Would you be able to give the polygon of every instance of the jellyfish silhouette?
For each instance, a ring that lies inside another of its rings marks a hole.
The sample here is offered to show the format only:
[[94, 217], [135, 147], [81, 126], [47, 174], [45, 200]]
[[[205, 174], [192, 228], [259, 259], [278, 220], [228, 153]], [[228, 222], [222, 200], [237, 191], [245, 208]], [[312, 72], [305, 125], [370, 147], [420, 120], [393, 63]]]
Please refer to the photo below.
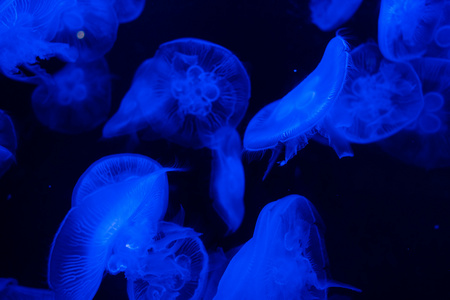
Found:
[[[98, 166], [104, 169], [103, 175], [107, 183], [99, 184], [99, 188], [91, 191], [87, 188], [78, 189], [78, 194], [86, 197], [80, 197], [68, 213], [60, 226], [52, 244], [48, 267], [48, 280], [50, 288], [55, 292], [57, 298], [72, 299], [92, 299], [97, 291], [106, 268], [111, 265], [111, 258], [115, 258], [113, 252], [116, 238], [125, 243], [124, 234], [127, 238], [126, 243], [129, 247], [138, 247], [142, 242], [158, 234], [158, 222], [164, 215], [167, 207], [168, 197], [168, 184], [165, 172], [169, 170], [160, 166], [156, 161], [141, 155], [120, 154], [107, 157], [98, 162]], [[85, 174], [83, 178], [84, 183], [78, 187], [85, 186], [90, 181], [93, 185], [98, 184], [99, 180], [95, 180], [96, 177]], [[135, 164], [142, 164], [148, 172], [144, 175], [142, 171], [133, 172]], [[95, 166], [88, 170], [96, 170]], [[151, 163], [153, 168], [149, 167]]]
[[0, 177], [7, 171], [15, 160], [15, 156], [17, 145], [17, 139], [15, 129], [13, 124], [10, 118], [4, 111], [0, 110]]
[[327, 276], [326, 270], [328, 262], [323, 236], [324, 227], [321, 219], [313, 205], [304, 197], [297, 195], [291, 195], [265, 205], [258, 218], [253, 237], [243, 246], [230, 262], [220, 281], [215, 300], [224, 299], [326, 299], [328, 287], [340, 287], [360, 291], [348, 285], [332, 281]]
[[52, 76], [46, 76], [42, 83], [36, 88], [32, 95], [32, 103], [33, 109], [39, 121], [51, 129], [59, 132], [73, 134], [89, 131], [97, 127], [107, 119], [110, 110], [111, 94], [111, 87], [109, 70], [106, 62], [103, 58], [96, 61], [87, 63], [78, 61], [79, 62], [67, 64], [61, 71]]
[[108, 121], [103, 130], [103, 137], [112, 137], [132, 133], [145, 128], [156, 137], [162, 137], [180, 145], [195, 148], [201, 148], [209, 145], [215, 132], [223, 126], [236, 127], [245, 113], [250, 95], [250, 85], [248, 76], [244, 68], [236, 56], [226, 49], [210, 42], [192, 38], [182, 38], [161, 45], [154, 57], [145, 61], [136, 72], [131, 88], [125, 96], [117, 113]]
[[340, 137], [343, 144], [345, 140], [355, 143], [371, 143], [389, 137], [402, 129], [417, 118], [423, 106], [423, 100], [420, 80], [411, 65], [406, 63], [389, 61], [384, 58], [375, 43], [370, 42], [361, 45], [350, 52], [354, 67], [348, 74], [348, 78], [340, 95], [327, 117], [327, 128], [332, 128]]
[[418, 75], [422, 83], [422, 89], [424, 96], [424, 106], [418, 117], [402, 131], [388, 139], [380, 142], [382, 149], [403, 162], [428, 169], [446, 167], [450, 166], [450, 133], [449, 129], [450, 123], [450, 61], [445, 59], [433, 58], [421, 58], [411, 62]]
[[18, 285], [17, 279], [10, 278], [0, 278], [0, 298], [5, 300], [10, 299], [17, 299], [40, 300], [55, 300], [55, 295], [53, 291], [42, 289], [26, 287]]
[[243, 202], [245, 186], [245, 178], [243, 166], [241, 160], [242, 145], [239, 135], [234, 128], [224, 127], [216, 132], [215, 142], [211, 148], [213, 155], [211, 174], [211, 184], [210, 191], [211, 197], [214, 201], [212, 205], [227, 225], [229, 229], [229, 233], [236, 231], [240, 226], [244, 216], [244, 202]]
[[381, 5], [378, 23], [378, 41], [380, 49], [384, 56], [388, 59], [396, 61], [403, 61], [421, 57], [427, 52], [427, 48], [433, 40], [434, 34], [441, 18], [444, 7], [444, 0], [424, 0], [412, 1], [382, 0]]
[[142, 12], [144, 8], [145, 4], [145, 0], [115, 0], [113, 5], [115, 12], [116, 12], [119, 23], [125, 23], [130, 22], [138, 18], [139, 16]]
[[252, 152], [274, 150], [264, 177], [265, 178], [273, 165], [285, 145], [285, 159], [280, 163], [283, 165], [308, 143], [308, 139], [318, 132], [328, 138], [331, 133], [325, 131], [322, 125], [322, 121], [340, 94], [347, 75], [347, 70], [351, 62], [348, 45], [342, 37], [337, 36], [328, 43], [322, 59], [316, 69], [296, 87], [280, 100], [274, 102], [266, 106], [257, 113], [249, 123], [245, 132], [243, 144], [245, 150]]
[[5, 0], [0, 3], [0, 50], [0, 68], [3, 74], [15, 80], [30, 82], [34, 83], [35, 78], [31, 74], [27, 75], [23, 70], [39, 73], [43, 71], [37, 65], [40, 59], [46, 59], [57, 56], [65, 61], [73, 62], [77, 57], [77, 52], [68, 45], [63, 43], [52, 42], [59, 24], [60, 16], [67, 8], [75, 4], [75, 0]]
[[323, 31], [331, 31], [336, 29], [349, 20], [358, 9], [362, 1], [363, 0], [352, 0], [348, 1], [338, 0], [311, 0], [309, 5], [311, 12], [311, 18], [312, 22]]

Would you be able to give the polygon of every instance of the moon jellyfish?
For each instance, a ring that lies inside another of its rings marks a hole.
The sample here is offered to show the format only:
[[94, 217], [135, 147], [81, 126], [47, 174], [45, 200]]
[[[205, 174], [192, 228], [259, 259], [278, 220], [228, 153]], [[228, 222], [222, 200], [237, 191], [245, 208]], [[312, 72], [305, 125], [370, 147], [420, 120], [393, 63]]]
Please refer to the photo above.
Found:
[[349, 20], [358, 9], [362, 1], [363, 0], [311, 0], [309, 5], [311, 12], [311, 18], [313, 23], [323, 31], [331, 31], [336, 29]]
[[28, 81], [32, 82], [34, 78], [29, 78], [18, 68], [32, 69], [33, 73], [40, 72], [40, 68], [33, 65], [38, 63], [40, 59], [45, 59], [56, 56], [65, 61], [74, 61], [78, 55], [67, 44], [52, 42], [57, 30], [60, 17], [64, 10], [74, 4], [74, 0], [4, 0], [0, 5], [0, 50], [0, 69], [7, 76], [15, 80]]
[[347, 75], [347, 70], [351, 62], [348, 45], [342, 37], [337, 36], [328, 43], [321, 61], [314, 71], [296, 87], [280, 100], [275, 101], [261, 109], [252, 119], [249, 123], [244, 136], [244, 149], [251, 152], [273, 150], [272, 157], [264, 177], [266, 176], [276, 160], [284, 145], [285, 147], [285, 159], [280, 163], [283, 165], [308, 143], [308, 139], [318, 132], [328, 138], [330, 134], [322, 125], [322, 121], [340, 94]]
[[55, 295], [53, 291], [47, 290], [42, 289], [19, 286], [17, 280], [10, 278], [0, 278], [0, 299], [20, 299], [35, 300], [33, 299], [40, 300], [55, 300]]
[[[101, 160], [98, 164], [104, 168], [105, 178], [108, 182], [91, 192], [85, 193], [79, 202], [71, 208], [60, 226], [52, 244], [48, 267], [48, 283], [58, 298], [71, 299], [92, 299], [98, 289], [109, 260], [113, 254], [112, 250], [116, 239], [123, 241], [123, 235], [127, 235], [127, 244], [131, 247], [139, 245], [143, 239], [148, 239], [156, 235], [158, 231], [158, 223], [164, 216], [168, 201], [168, 184], [165, 172], [171, 169], [162, 168], [155, 160], [139, 155], [120, 154], [110, 156]], [[142, 164], [148, 172], [132, 172], [135, 164]], [[89, 180], [91, 176], [85, 174], [82, 181], [89, 181], [95, 184], [95, 180]], [[114, 172], [118, 170], [124, 171], [109, 174], [107, 170]], [[79, 185], [78, 192], [90, 190], [86, 188], [81, 190]], [[130, 171], [126, 166], [131, 166]], [[90, 170], [96, 169], [92, 166]]]
[[115, 0], [113, 5], [115, 12], [116, 12], [119, 23], [125, 23], [130, 22], [138, 18], [139, 16], [142, 12], [144, 8], [145, 4], [145, 0]]
[[428, 169], [446, 167], [450, 166], [450, 133], [449, 129], [450, 123], [450, 61], [436, 58], [422, 58], [411, 62], [418, 75], [422, 83], [422, 89], [424, 96], [424, 106], [419, 116], [409, 125], [403, 130], [389, 139], [380, 142], [382, 149], [404, 162]]
[[228, 226], [230, 232], [236, 231], [240, 226], [244, 216], [244, 204], [245, 176], [241, 158], [242, 147], [239, 135], [234, 128], [225, 127], [217, 131], [215, 139], [215, 144], [211, 147], [213, 155], [211, 174], [211, 185], [210, 189], [211, 197], [214, 201], [213, 206], [216, 211]]
[[441, 18], [444, 6], [444, 0], [416, 0], [412, 1], [382, 0], [381, 5], [378, 23], [378, 41], [380, 49], [384, 56], [390, 60], [399, 61], [408, 60], [420, 57], [426, 53], [428, 45], [432, 42], [435, 30]]
[[399, 131], [417, 118], [423, 106], [423, 100], [420, 81], [411, 65], [405, 63], [388, 61], [383, 57], [375, 43], [369, 42], [358, 47], [350, 52], [354, 66], [348, 74], [348, 79], [336, 103], [327, 117], [327, 122], [346, 140], [356, 143], [371, 143], [388, 137]]
[[153, 133], [155, 137], [162, 137], [180, 145], [196, 148], [201, 148], [209, 145], [214, 133], [223, 126], [236, 127], [245, 113], [250, 95], [250, 84], [248, 76], [240, 61], [229, 50], [210, 42], [192, 38], [182, 38], [161, 45], [153, 58], [147, 60], [140, 66], [135, 75], [131, 88], [125, 96], [118, 111], [106, 124], [103, 131], [103, 137], [112, 137], [132, 133], [145, 128]]
[[13, 124], [10, 118], [4, 111], [0, 110], [0, 177], [7, 171], [15, 160], [15, 156], [17, 145], [17, 139], [15, 129]]
[[46, 76], [42, 83], [36, 88], [32, 95], [32, 104], [35, 114], [39, 121], [51, 129], [59, 132], [73, 134], [89, 131], [97, 127], [107, 119], [110, 110], [111, 94], [111, 86], [109, 70], [106, 62], [103, 58], [93, 62], [79, 62], [68, 64], [60, 71], [52, 76]]
[[299, 195], [291, 195], [266, 205], [261, 212], [258, 218], [253, 236], [239, 251], [232, 259], [220, 281], [215, 300], [228, 299], [326, 299], [328, 287], [340, 287], [360, 291], [348, 285], [335, 282], [327, 278], [328, 259], [323, 238], [324, 227], [320, 217], [311, 202]]

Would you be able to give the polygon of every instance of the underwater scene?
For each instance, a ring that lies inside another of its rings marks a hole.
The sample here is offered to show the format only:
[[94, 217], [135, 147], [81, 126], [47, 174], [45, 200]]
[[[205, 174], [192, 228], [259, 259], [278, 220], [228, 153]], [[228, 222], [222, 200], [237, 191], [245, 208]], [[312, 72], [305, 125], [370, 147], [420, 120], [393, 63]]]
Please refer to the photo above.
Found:
[[137, 299], [262, 300], [266, 299], [337, 300], [380, 299], [450, 299], [450, 0], [0, 0], [0, 170], [0, 299]]

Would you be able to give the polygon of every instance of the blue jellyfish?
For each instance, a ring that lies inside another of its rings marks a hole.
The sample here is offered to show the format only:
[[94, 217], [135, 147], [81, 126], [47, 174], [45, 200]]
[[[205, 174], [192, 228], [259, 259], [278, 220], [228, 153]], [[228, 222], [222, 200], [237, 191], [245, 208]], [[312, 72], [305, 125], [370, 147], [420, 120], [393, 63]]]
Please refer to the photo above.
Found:
[[110, 110], [111, 94], [111, 86], [109, 70], [106, 62], [103, 58], [96, 61], [87, 63], [78, 61], [79, 62], [67, 64], [61, 71], [52, 76], [47, 76], [39, 86], [35, 90], [32, 95], [32, 103], [33, 109], [39, 121], [51, 129], [58, 132], [74, 134], [88, 131], [97, 127], [107, 119]]
[[[90, 189], [79, 189], [89, 183], [100, 186], [92, 192], [85, 193], [70, 210], [58, 229], [51, 247], [48, 269], [48, 283], [58, 298], [71, 299], [92, 299], [97, 291], [106, 268], [112, 264], [110, 260], [115, 258], [113, 252], [116, 238], [125, 243], [124, 234], [127, 239], [125, 245], [129, 247], [138, 247], [142, 242], [158, 234], [158, 223], [164, 215], [167, 207], [168, 199], [168, 184], [166, 174], [167, 169], [162, 167], [155, 161], [147, 157], [139, 155], [120, 154], [110, 156], [101, 160], [98, 164], [105, 170], [103, 174], [107, 183], [99, 183], [98, 178], [86, 174], [83, 176], [85, 183], [78, 187], [79, 193]], [[142, 164], [148, 172], [143, 174], [134, 167], [137, 164]], [[123, 172], [113, 173], [119, 169]], [[96, 170], [94, 166], [88, 170]], [[147, 165], [153, 163], [153, 168]]]
[[210, 189], [211, 197], [214, 201], [212, 205], [227, 225], [229, 229], [229, 233], [236, 231], [239, 227], [244, 217], [244, 204], [245, 176], [241, 158], [242, 147], [239, 135], [234, 128], [224, 127], [216, 132], [215, 143], [211, 148], [213, 155], [211, 174], [211, 187]]
[[326, 299], [328, 287], [340, 287], [360, 291], [348, 285], [335, 282], [327, 278], [328, 261], [323, 236], [324, 227], [320, 217], [311, 202], [299, 195], [291, 195], [266, 205], [261, 212], [258, 218], [253, 236], [239, 251], [232, 259], [220, 281], [215, 300], [228, 299]]
[[229, 50], [210, 42], [192, 38], [182, 38], [161, 45], [154, 57], [145, 61], [136, 72], [131, 88], [125, 96], [117, 113], [108, 121], [103, 130], [103, 137], [112, 137], [132, 133], [142, 129], [150, 130], [157, 137], [162, 137], [180, 145], [196, 148], [201, 148], [207, 146], [216, 131], [224, 126], [236, 127], [245, 113], [250, 95], [250, 84], [248, 76], [240, 61]]
[[313, 23], [323, 31], [330, 31], [335, 30], [350, 19], [353, 15], [358, 9], [362, 1], [363, 0], [311, 0], [309, 5], [311, 12], [311, 19]]
[[125, 23], [130, 22], [138, 18], [139, 16], [142, 12], [144, 8], [145, 4], [145, 0], [115, 0], [113, 5], [115, 12], [116, 12], [119, 23]]
[[49, 290], [19, 286], [17, 280], [10, 278], [0, 278], [0, 299], [16, 299], [39, 300], [55, 300], [55, 295], [53, 291]]
[[380, 142], [382, 149], [406, 163], [425, 168], [430, 169], [446, 167], [450, 166], [450, 133], [449, 129], [450, 125], [450, 60], [435, 58], [422, 58], [411, 62], [418, 75], [422, 83], [422, 89], [424, 97], [424, 106], [418, 117], [402, 131], [388, 139]]
[[15, 129], [13, 123], [8, 115], [4, 111], [0, 110], [0, 177], [8, 170], [15, 160], [15, 156], [17, 145], [17, 139]]
[[427, 52], [427, 48], [433, 40], [434, 34], [441, 18], [444, 6], [444, 0], [418, 0], [412, 1], [382, 0], [381, 5], [378, 23], [378, 41], [380, 49], [384, 56], [390, 60], [399, 61], [409, 60], [423, 56]]
[[4, 0], [0, 5], [0, 50], [0, 68], [1, 72], [12, 79], [30, 82], [34, 82], [34, 76], [28, 77], [19, 67], [33, 73], [41, 73], [42, 71], [39, 66], [33, 66], [38, 63], [38, 59], [45, 59], [56, 56], [65, 61], [73, 62], [77, 58], [77, 54], [68, 44], [52, 42], [59, 24], [61, 14], [69, 7], [74, 6], [75, 0]]
[[330, 134], [322, 127], [322, 121], [338, 97], [344, 84], [351, 61], [348, 44], [342, 37], [337, 36], [328, 43], [322, 59], [316, 69], [296, 87], [281, 99], [267, 105], [256, 114], [249, 123], [245, 132], [243, 144], [245, 150], [252, 152], [274, 150], [264, 178], [267, 174], [285, 145], [285, 159], [280, 163], [283, 165], [308, 143], [308, 139], [318, 132], [328, 138]]
[[348, 74], [348, 78], [338, 99], [327, 117], [328, 128], [332, 127], [336, 134], [344, 140], [355, 143], [371, 143], [388, 137], [399, 131], [417, 118], [423, 106], [423, 100], [420, 81], [416, 73], [410, 64], [399, 62], [388, 61], [383, 57], [375, 43], [369, 42], [358, 47], [350, 52], [354, 67]]

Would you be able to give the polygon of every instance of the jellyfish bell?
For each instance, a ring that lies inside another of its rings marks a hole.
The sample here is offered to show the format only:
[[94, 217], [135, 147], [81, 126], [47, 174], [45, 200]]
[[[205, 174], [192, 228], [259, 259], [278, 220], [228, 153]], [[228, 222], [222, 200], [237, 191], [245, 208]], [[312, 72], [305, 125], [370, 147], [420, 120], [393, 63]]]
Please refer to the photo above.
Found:
[[145, 0], [115, 0], [113, 5], [115, 12], [116, 12], [119, 23], [125, 23], [130, 22], [138, 18], [139, 16], [142, 12], [144, 8], [145, 4]]
[[323, 31], [330, 31], [335, 30], [350, 19], [353, 15], [358, 9], [362, 1], [363, 0], [338, 1], [340, 0], [310, 0], [309, 6], [311, 11], [311, 18], [313, 23]]

